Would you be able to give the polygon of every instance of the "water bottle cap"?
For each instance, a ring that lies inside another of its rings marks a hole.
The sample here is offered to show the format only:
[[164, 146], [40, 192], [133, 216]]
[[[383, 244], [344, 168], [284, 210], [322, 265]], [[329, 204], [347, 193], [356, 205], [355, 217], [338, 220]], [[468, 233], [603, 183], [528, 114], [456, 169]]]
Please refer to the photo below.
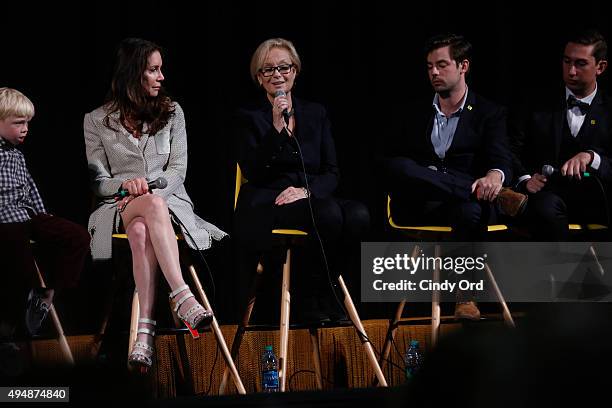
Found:
[[419, 341], [417, 340], [413, 340], [410, 342], [410, 346], [417, 347], [419, 347]]
[[273, 351], [273, 346], [269, 345], [268, 345], [264, 347], [264, 350], [267, 351]]

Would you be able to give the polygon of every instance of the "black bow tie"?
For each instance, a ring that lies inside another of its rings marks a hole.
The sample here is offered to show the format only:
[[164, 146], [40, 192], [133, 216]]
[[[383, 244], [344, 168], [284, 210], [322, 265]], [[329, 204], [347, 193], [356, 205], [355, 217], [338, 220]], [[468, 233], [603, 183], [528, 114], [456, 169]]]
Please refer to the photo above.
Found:
[[574, 107], [578, 107], [580, 110], [582, 114], [586, 114], [589, 110], [590, 109], [590, 105], [588, 103], [577, 100], [575, 96], [571, 95], [569, 95], [567, 99], [567, 105], [568, 109], [572, 109]]

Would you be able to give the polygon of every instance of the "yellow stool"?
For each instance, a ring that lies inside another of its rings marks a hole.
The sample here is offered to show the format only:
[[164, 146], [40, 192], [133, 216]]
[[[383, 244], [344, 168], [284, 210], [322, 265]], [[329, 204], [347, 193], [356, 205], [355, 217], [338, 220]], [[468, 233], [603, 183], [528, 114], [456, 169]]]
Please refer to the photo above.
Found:
[[[279, 388], [282, 393], [286, 388], [286, 375], [289, 329], [290, 301], [290, 285], [291, 251], [293, 242], [297, 239], [305, 237], [308, 233], [300, 230], [292, 229], [273, 229], [272, 234], [284, 240], [286, 248], [286, 255], [283, 268], [281, 288], [279, 352]], [[388, 386], [368, 338], [363, 337], [366, 333], [344, 281], [340, 274], [337, 280], [344, 295], [344, 304], [355, 327], [359, 338], [374, 369], [377, 379], [382, 386]], [[248, 325], [255, 302], [256, 289], [252, 288], [244, 314], [233, 341], [232, 348], [232, 357], [236, 358], [244, 332]], [[317, 388], [322, 389], [322, 379], [317, 328], [310, 328], [310, 332]], [[242, 176], [240, 166], [237, 165], [234, 209], [236, 205], [241, 185], [247, 181]], [[219, 390], [219, 394], [225, 394], [228, 373], [226, 368]], [[259, 263], [257, 269], [258, 277], [263, 273], [263, 266]]]
[[[213, 319], [211, 324], [211, 328], [223, 355], [227, 366], [226, 370], [230, 370], [234, 383], [240, 394], [247, 394], [234, 362], [231, 356], [217, 320], [213, 312]], [[128, 347], [128, 356], [131, 354], [132, 348], [137, 336], [137, 328], [139, 316], [139, 303], [137, 290], [134, 290], [132, 301]], [[195, 285], [203, 305], [208, 310], [213, 311], [193, 264], [189, 264], [188, 268], [192, 279]], [[113, 234], [112, 239], [127, 240], [127, 234]], [[177, 240], [184, 240], [183, 235], [177, 235]]]
[[[452, 227], [448, 226], [407, 226], [397, 224], [393, 219], [391, 211], [391, 197], [387, 194], [387, 216], [389, 225], [394, 229], [410, 233], [415, 233], [418, 238], [424, 233], [437, 235], [452, 232]], [[380, 360], [380, 364], [383, 369], [388, 358], [391, 348], [406, 302], [403, 299], [399, 304], [393, 317], [390, 321], [385, 342], [382, 349]], [[432, 296], [431, 346], [434, 347], [437, 343], [439, 336], [440, 319], [441, 315], [439, 290], [433, 290]], [[502, 308], [503, 316], [504, 320], [508, 326], [514, 328], [515, 324], [506, 302], [499, 288], [491, 270], [487, 264], [485, 264], [485, 270], [487, 277], [491, 283], [497, 298]], [[501, 224], [487, 225], [487, 232], [495, 232], [506, 231], [509, 229], [507, 225]], [[433, 282], [439, 282], [440, 276], [439, 268], [435, 267], [433, 273]], [[418, 256], [420, 249], [417, 244], [413, 249], [412, 257]], [[440, 245], [435, 245], [435, 256], [439, 257], [441, 253]]]

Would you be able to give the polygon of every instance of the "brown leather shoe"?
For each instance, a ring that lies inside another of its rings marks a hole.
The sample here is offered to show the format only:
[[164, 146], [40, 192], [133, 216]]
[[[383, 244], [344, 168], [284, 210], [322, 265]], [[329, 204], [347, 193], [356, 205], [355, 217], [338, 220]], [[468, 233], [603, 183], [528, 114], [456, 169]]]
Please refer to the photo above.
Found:
[[509, 188], [502, 188], [500, 192], [497, 197], [501, 210], [504, 214], [512, 217], [516, 217], [524, 212], [528, 200], [528, 196], [524, 194], [516, 192]]
[[475, 301], [470, 301], [466, 302], [456, 302], [454, 315], [455, 319], [475, 320], [473, 321], [480, 320], [480, 312], [476, 305]]

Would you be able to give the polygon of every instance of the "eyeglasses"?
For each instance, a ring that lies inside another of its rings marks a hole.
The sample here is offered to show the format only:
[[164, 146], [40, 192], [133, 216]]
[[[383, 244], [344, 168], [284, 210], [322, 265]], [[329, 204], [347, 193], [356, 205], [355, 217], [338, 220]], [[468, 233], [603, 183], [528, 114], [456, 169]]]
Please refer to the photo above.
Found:
[[259, 70], [262, 74], [265, 77], [269, 77], [274, 75], [275, 69], [276, 71], [277, 69], [280, 74], [289, 74], [294, 64], [284, 64], [282, 65], [270, 67], [265, 67]]

